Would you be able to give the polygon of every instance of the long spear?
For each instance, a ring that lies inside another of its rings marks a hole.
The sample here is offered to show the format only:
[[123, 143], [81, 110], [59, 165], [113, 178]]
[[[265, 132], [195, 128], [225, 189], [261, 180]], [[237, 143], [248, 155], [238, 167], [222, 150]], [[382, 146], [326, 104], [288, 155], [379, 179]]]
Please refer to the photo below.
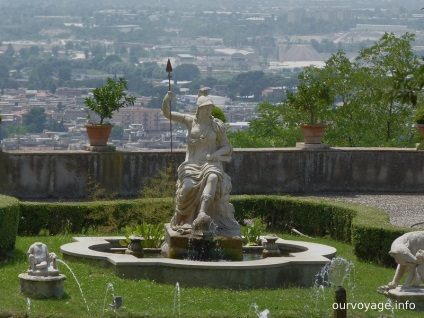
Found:
[[[171, 73], [173, 69], [171, 64], [170, 59], [168, 59], [166, 69], [167, 74], [168, 72], [168, 90], [171, 91]], [[169, 114], [170, 132], [170, 137], [171, 141], [170, 145], [171, 149], [171, 158], [172, 156], [173, 147], [172, 134], [172, 130], [171, 111], [171, 101], [169, 101]]]
[[[172, 130], [171, 109], [171, 101], [169, 101], [169, 117], [170, 131], [170, 135], [171, 143], [170, 141], [171, 153], [171, 164], [170, 162], [171, 168], [171, 173], [170, 178], [173, 178], [175, 174], [175, 168], [173, 152]], [[167, 74], [168, 72], [168, 90], [171, 91], [171, 73], [173, 69], [171, 64], [170, 59], [168, 59], [166, 69]], [[173, 194], [174, 192], [174, 196], [173, 203], [174, 201], [174, 206], [175, 208], [176, 200], [176, 196], [175, 198], [176, 192], [176, 183], [174, 183], [174, 189]]]

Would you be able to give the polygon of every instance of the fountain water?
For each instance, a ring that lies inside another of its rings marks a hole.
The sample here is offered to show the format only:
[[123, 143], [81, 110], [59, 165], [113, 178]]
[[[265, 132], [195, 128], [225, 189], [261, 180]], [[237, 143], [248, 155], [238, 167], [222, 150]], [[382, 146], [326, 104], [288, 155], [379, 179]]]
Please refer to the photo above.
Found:
[[349, 302], [353, 302], [355, 297], [356, 284], [355, 271], [355, 267], [353, 263], [340, 257], [335, 257], [318, 271], [315, 276], [314, 283], [312, 287], [309, 303], [304, 306], [304, 315], [310, 317], [328, 317], [332, 316], [332, 303], [334, 300], [334, 293], [337, 286], [344, 286], [348, 292]]
[[329, 286], [345, 286], [345, 280], [347, 280], [347, 287], [351, 289], [356, 289], [355, 282], [355, 267], [353, 263], [343, 258], [339, 257], [334, 257], [329, 263], [325, 265], [322, 269], [316, 276], [316, 284], [323, 285], [324, 287]]
[[81, 286], [75, 274], [68, 264], [63, 261], [64, 260], [57, 259], [57, 263], [58, 262], [66, 266], [67, 268], [73, 276], [79, 288], [81, 295], [86, 306], [89, 317], [91, 317], [91, 315], [90, 311], [89, 306], [85, 297]]
[[111, 290], [111, 292], [113, 299], [115, 298], [114, 287], [112, 283], [108, 283], [107, 286], [104, 299], [103, 306], [103, 315], [104, 317], [106, 306], [106, 301], [109, 289]]
[[268, 309], [264, 309], [263, 311], [259, 311], [259, 308], [257, 304], [256, 303], [252, 303], [250, 308], [254, 310], [258, 318], [268, 318], [268, 316], [270, 312]]
[[175, 286], [174, 297], [174, 303], [173, 316], [175, 317], [176, 313], [178, 318], [180, 317], [181, 308], [180, 307], [180, 287], [178, 281]]
[[26, 299], [26, 317], [29, 318], [30, 318], [31, 308], [31, 300], [28, 296]]

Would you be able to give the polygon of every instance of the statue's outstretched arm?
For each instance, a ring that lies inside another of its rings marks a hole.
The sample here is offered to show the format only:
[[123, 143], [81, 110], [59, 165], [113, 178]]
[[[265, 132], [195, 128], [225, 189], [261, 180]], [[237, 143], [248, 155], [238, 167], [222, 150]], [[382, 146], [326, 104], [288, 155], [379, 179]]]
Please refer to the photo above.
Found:
[[184, 121], [185, 116], [184, 114], [177, 112], [171, 111], [171, 103], [175, 96], [175, 94], [170, 91], [168, 91], [163, 100], [162, 107], [162, 112], [165, 117], [172, 120], [173, 121], [181, 123], [185, 123], [185, 119]]

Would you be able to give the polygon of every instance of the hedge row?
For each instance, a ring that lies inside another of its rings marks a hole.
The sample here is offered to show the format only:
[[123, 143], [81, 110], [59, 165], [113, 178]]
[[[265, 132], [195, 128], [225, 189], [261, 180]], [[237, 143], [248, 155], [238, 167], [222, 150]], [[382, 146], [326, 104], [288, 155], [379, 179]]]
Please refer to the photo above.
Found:
[[19, 213], [19, 200], [8, 196], [0, 195], [0, 259], [4, 258], [10, 253], [14, 250], [17, 232], [18, 231]]
[[[387, 266], [394, 265], [394, 260], [388, 254], [391, 244], [395, 238], [410, 230], [406, 228], [396, 227], [390, 224], [388, 215], [381, 210], [357, 204], [327, 200], [285, 196], [243, 196], [232, 196], [231, 201], [235, 208], [237, 221], [241, 222], [245, 219], [260, 217], [266, 224], [269, 231], [288, 232], [293, 228], [310, 236], [328, 236], [336, 240], [352, 244], [356, 255], [360, 260], [368, 261]], [[36, 235], [45, 229], [52, 235], [63, 233], [86, 233], [91, 230], [100, 231], [116, 232], [128, 225], [146, 222], [154, 224], [168, 222], [172, 215], [172, 199], [137, 199], [131, 200], [104, 201], [71, 203], [43, 203], [21, 202], [21, 218], [19, 224], [19, 235]]]
[[265, 221], [269, 230], [290, 231], [293, 227], [301, 232], [310, 236], [328, 236], [335, 240], [352, 244], [355, 254], [360, 260], [372, 262], [384, 266], [395, 266], [394, 259], [388, 254], [393, 240], [412, 229], [391, 225], [388, 214], [381, 210], [359, 204], [320, 199], [313, 199], [301, 197], [279, 196], [234, 196], [232, 202], [235, 207], [237, 219], [260, 217]]
[[63, 233], [86, 233], [90, 231], [102, 232], [115, 232], [120, 230], [126, 226], [132, 224], [136, 225], [144, 222], [154, 224], [162, 223], [171, 218], [172, 214], [172, 199], [164, 198], [166, 199], [142, 199], [103, 201], [80, 202], [57, 202], [53, 203], [47, 202], [21, 202], [21, 217], [18, 231], [19, 235], [37, 235], [46, 230], [51, 235], [55, 235]]

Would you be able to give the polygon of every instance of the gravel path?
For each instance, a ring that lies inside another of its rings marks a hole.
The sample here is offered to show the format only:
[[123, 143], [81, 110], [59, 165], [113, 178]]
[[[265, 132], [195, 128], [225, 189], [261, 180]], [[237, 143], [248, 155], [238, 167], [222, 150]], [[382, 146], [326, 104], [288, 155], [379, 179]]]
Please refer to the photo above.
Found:
[[312, 196], [312, 197], [353, 202], [375, 207], [386, 211], [389, 215], [391, 223], [395, 225], [417, 228], [424, 228], [424, 194], [418, 193], [412, 194], [368, 194], [346, 193], [339, 194], [338, 192], [333, 194], [319, 194]]

